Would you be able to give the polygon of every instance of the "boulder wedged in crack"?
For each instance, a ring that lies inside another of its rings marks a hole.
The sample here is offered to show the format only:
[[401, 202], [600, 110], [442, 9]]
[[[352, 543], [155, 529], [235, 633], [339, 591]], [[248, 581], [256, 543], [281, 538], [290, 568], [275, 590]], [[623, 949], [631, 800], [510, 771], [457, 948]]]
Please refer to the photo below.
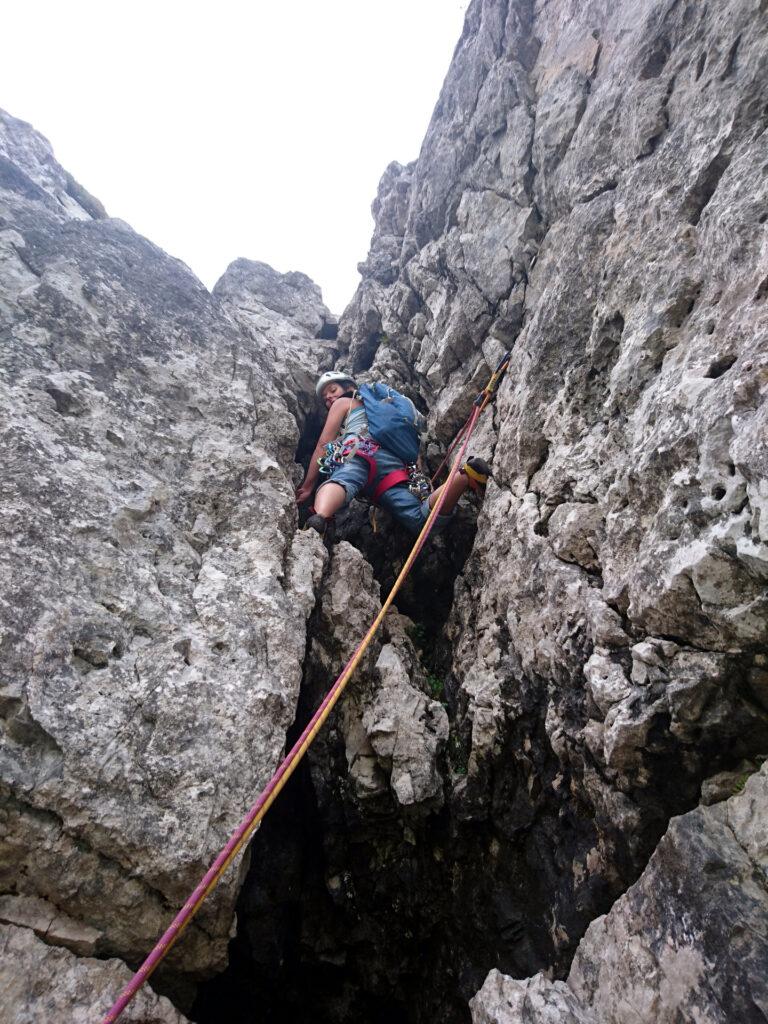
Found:
[[[338, 789], [332, 772], [338, 758], [328, 743], [343, 745], [347, 796], [361, 808], [369, 801], [386, 809], [418, 815], [439, 809], [443, 801], [443, 787], [437, 761], [448, 737], [448, 721], [444, 707], [430, 696], [426, 677], [406, 629], [412, 624], [393, 609], [386, 616], [382, 635], [375, 638], [349, 687], [327, 737], [319, 737], [309, 755], [310, 769], [318, 790]], [[348, 660], [380, 610], [378, 586], [362, 553], [343, 541], [334, 548], [331, 566], [315, 621], [309, 655], [312, 672], [308, 687], [328, 688]]]
[[[295, 714], [309, 617], [324, 553], [304, 535], [297, 535], [292, 470], [299, 428], [276, 383], [271, 357], [229, 315], [226, 296], [216, 302], [190, 272], [122, 223], [102, 216], [58, 166], [47, 143], [26, 124], [0, 115], [0, 304], [3, 471], [2, 616], [0, 892], [15, 897], [5, 919], [24, 921], [42, 900], [93, 936], [93, 953], [139, 961], [146, 955], [276, 767]], [[229, 872], [171, 955], [161, 986], [176, 984], [222, 965], [242, 869]], [[320, 352], [303, 324], [313, 303], [319, 318], [327, 312], [306, 278], [301, 318], [282, 325], [297, 353], [305, 344], [305, 368]]]

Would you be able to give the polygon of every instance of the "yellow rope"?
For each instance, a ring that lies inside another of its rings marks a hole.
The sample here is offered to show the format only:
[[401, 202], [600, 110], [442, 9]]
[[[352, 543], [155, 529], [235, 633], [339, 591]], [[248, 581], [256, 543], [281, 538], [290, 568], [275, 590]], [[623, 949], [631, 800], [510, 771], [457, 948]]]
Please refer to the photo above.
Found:
[[439, 513], [446, 496], [448, 486], [456, 475], [478, 417], [491, 398], [489, 393], [482, 403], [474, 408], [462, 446], [453, 464], [446, 483], [414, 543], [407, 559], [373, 623], [337, 679], [300, 743], [293, 748], [190, 897], [129, 983], [101, 1024], [113, 1024], [141, 986], [163, 960], [187, 927], [202, 903], [253, 833], [291, 776], [333, 709], [370, 644], [421, 549]]

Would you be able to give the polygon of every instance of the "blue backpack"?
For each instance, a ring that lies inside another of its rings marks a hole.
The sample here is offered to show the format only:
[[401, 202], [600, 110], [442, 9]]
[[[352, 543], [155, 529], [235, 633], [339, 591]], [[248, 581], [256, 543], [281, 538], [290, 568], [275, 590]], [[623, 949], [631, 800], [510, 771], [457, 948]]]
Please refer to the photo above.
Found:
[[424, 418], [417, 410], [412, 401], [384, 383], [379, 382], [372, 384], [364, 384], [359, 387], [358, 394], [364, 405], [370, 436], [383, 447], [407, 464], [414, 463], [418, 456], [420, 448], [420, 433], [424, 428], [425, 423]]

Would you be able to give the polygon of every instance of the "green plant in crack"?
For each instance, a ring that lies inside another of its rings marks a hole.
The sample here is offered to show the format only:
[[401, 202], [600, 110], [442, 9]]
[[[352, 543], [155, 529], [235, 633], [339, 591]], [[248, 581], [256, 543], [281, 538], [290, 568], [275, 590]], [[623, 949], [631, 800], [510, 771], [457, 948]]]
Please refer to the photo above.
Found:
[[735, 795], [740, 794], [744, 790], [747, 780], [750, 778], [751, 772], [745, 772], [738, 777], [734, 782], [732, 790], [732, 794]]
[[440, 678], [433, 674], [428, 673], [426, 677], [430, 694], [435, 700], [442, 701], [445, 695], [445, 690], [444, 681]]
[[448, 762], [454, 774], [464, 776], [466, 775], [468, 770], [469, 750], [469, 745], [464, 743], [457, 731], [451, 730], [447, 747], [447, 754]]
[[427, 689], [432, 698], [445, 703], [446, 699], [445, 683], [442, 677], [437, 674], [434, 662], [435, 654], [433, 643], [424, 624], [416, 622], [412, 624], [407, 631], [409, 637], [417, 650], [421, 664], [426, 673]]
[[415, 646], [420, 650], [424, 650], [426, 643], [426, 630], [423, 624], [419, 623], [414, 623], [407, 631], [408, 635]]

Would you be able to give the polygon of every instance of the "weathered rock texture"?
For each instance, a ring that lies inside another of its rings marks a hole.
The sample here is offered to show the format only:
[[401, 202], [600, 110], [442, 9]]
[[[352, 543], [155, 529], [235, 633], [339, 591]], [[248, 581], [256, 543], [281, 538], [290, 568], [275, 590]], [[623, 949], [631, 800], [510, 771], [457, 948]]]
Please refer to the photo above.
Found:
[[[131, 978], [131, 972], [119, 961], [76, 957], [71, 953], [52, 947], [39, 940], [31, 930], [0, 925], [0, 1018], [8, 1024], [38, 1024], [42, 1021], [60, 1021], [69, 1024], [89, 1024], [102, 1018], [105, 1011], [105, 993], [119, 993]], [[183, 1024], [187, 1021], [165, 997], [159, 997], [146, 985], [121, 1016], [121, 1020], [134, 1024]]]
[[[361, 286], [339, 325], [351, 367], [399, 379], [427, 404], [434, 435], [447, 442], [502, 350], [512, 347], [512, 362], [492, 416], [487, 416], [477, 449], [493, 453], [493, 474], [468, 567], [456, 585], [453, 611], [440, 645], [449, 647], [452, 720], [450, 748], [459, 754], [448, 803], [460, 835], [485, 836], [479, 852], [486, 870], [512, 849], [523, 855], [529, 900], [522, 929], [499, 934], [497, 966], [522, 976], [532, 943], [542, 964], [564, 972], [585, 926], [637, 878], [673, 816], [696, 806], [703, 781], [768, 751], [766, 683], [768, 624], [768, 401], [768, 177], [768, 18], [760, 0], [547, 3], [476, 0], [468, 11], [465, 28], [417, 162], [386, 169], [374, 207], [376, 227]], [[718, 985], [741, 972], [736, 943], [719, 966]], [[488, 950], [465, 948], [465, 992]], [[509, 889], [511, 912], [521, 914], [520, 894]]]
[[684, 1019], [709, 1024], [761, 1022], [768, 1018], [768, 984], [764, 970], [768, 949], [768, 818], [768, 769], [749, 777], [742, 793], [712, 807], [703, 807], [673, 820], [640, 880], [616, 903], [608, 915], [593, 921], [580, 945], [566, 984], [549, 981], [541, 975], [519, 982], [493, 971], [471, 1004], [474, 1024], [593, 1024], [625, 1024], [669, 1024]]
[[[103, 956], [142, 959], [270, 775], [284, 747], [286, 730], [295, 717], [307, 626], [325, 555], [317, 537], [297, 534], [291, 470], [299, 433], [273, 366], [273, 349], [287, 339], [308, 373], [330, 343], [313, 341], [329, 314], [309, 279], [237, 264], [220, 283], [220, 300], [213, 299], [189, 271], [118, 221], [106, 219], [57, 165], [45, 140], [22, 123], [4, 115], [0, 119], [0, 282], [2, 485], [0, 708], [2, 712], [0, 882], [2, 919], [23, 924], [43, 912], [80, 938], [69, 942], [46, 927], [46, 940]], [[170, 971], [198, 976], [223, 965], [242, 868], [230, 871], [172, 956]], [[274, 311], [262, 345], [238, 324], [251, 313], [240, 293]], [[292, 405], [310, 400], [293, 381]]]
[[381, 636], [309, 758], [254, 841], [250, 872], [233, 872], [175, 956], [169, 985], [220, 966], [240, 880], [244, 878], [229, 971], [199, 997], [196, 1020], [251, 1024], [255, 1004], [274, 1020], [467, 1021], [471, 996], [476, 1020], [569, 1022], [761, 1019], [767, 1008], [765, 774], [728, 802], [768, 752], [768, 11], [763, 0], [474, 0], [417, 162], [387, 167], [374, 206], [376, 225], [361, 284], [337, 330], [309, 280], [237, 260], [210, 296], [183, 267], [113, 220], [58, 167], [40, 136], [4, 117], [0, 158], [2, 389], [5, 500], [2, 607], [4, 833], [0, 850], [0, 917], [83, 955], [141, 957], [277, 761], [302, 687], [296, 733], [369, 623], [405, 549], [384, 522], [375, 536], [357, 508], [338, 531], [366, 554], [340, 543], [329, 565], [317, 537], [296, 536], [290, 464], [313, 447], [312, 375], [332, 364], [400, 384], [429, 413], [431, 459], [450, 439], [502, 351], [513, 349], [508, 376], [472, 443], [495, 471], [474, 531], [471, 511], [427, 551], [407, 588]]

